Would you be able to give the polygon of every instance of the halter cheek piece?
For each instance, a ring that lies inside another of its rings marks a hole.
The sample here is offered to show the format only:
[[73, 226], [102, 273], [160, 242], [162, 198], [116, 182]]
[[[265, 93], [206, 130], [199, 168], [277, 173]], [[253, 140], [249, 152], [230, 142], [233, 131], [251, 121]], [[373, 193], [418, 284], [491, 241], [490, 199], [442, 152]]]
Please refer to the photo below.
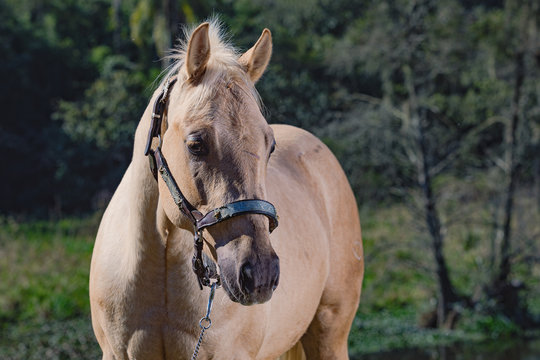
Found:
[[[275, 208], [271, 203], [258, 199], [241, 200], [230, 203], [210, 211], [205, 216], [193, 206], [184, 196], [171, 173], [161, 150], [162, 141], [161, 136], [161, 126], [163, 117], [169, 101], [170, 91], [177, 78], [173, 78], [166, 81], [160, 94], [154, 103], [151, 123], [144, 154], [149, 158], [151, 172], [156, 180], [158, 171], [167, 186], [175, 203], [179, 209], [192, 223], [194, 227], [194, 255], [192, 261], [192, 267], [201, 289], [205, 286], [212, 286], [211, 279], [215, 279], [219, 285], [220, 280], [215, 263], [205, 266], [202, 253], [203, 243], [202, 230], [236, 216], [246, 214], [258, 214], [265, 215], [269, 220], [269, 231], [272, 232], [278, 225], [278, 219]], [[153, 138], [158, 138], [159, 142], [155, 149], [151, 149]]]

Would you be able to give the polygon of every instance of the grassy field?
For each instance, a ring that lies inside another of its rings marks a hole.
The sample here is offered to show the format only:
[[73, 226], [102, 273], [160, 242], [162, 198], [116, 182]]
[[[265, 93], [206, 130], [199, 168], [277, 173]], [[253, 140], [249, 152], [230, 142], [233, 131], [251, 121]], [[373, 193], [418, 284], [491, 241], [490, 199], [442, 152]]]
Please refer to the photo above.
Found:
[[17, 222], [11, 219], [2, 219], [0, 226], [0, 359], [73, 359], [78, 358], [97, 359], [100, 353], [92, 333], [89, 315], [88, 284], [89, 267], [94, 238], [99, 218], [95, 217], [81, 219], [70, 219], [46, 222]]
[[[88, 278], [92, 247], [100, 216], [100, 214], [82, 219], [66, 219], [55, 221], [19, 222], [8, 218], [0, 219], [0, 359], [99, 359], [100, 351], [94, 338], [89, 317]], [[477, 341], [493, 338], [524, 335], [521, 331], [503, 317], [484, 317], [465, 311], [457, 329], [451, 331], [424, 329], [417, 326], [421, 315], [434, 307], [436, 285], [433, 278], [428, 242], [414, 227], [414, 215], [404, 206], [391, 206], [375, 212], [365, 208], [361, 212], [366, 258], [366, 272], [362, 300], [349, 340], [351, 355], [357, 355], [403, 348], [433, 346], [458, 341]], [[447, 248], [449, 259], [461, 259], [460, 265], [452, 265], [459, 287], [468, 288], [481, 274], [467, 276], [473, 251], [480, 253], [483, 247], [471, 248], [464, 254], [463, 247], [472, 231], [481, 236], [480, 228], [462, 229], [449, 233], [457, 239]], [[529, 302], [533, 305], [538, 299], [533, 291]]]

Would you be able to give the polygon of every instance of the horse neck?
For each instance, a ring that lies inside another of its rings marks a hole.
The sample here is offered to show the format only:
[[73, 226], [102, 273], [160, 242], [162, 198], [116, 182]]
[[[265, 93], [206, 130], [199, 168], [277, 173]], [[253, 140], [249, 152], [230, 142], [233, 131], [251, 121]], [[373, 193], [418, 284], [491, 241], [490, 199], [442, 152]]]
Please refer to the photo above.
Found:
[[146, 135], [150, 126], [151, 108], [155, 95], [143, 115], [136, 130], [132, 160], [114, 197], [119, 196], [115, 203], [124, 203], [120, 207], [120, 216], [124, 218], [123, 237], [124, 241], [122, 245], [123, 250], [122, 273], [136, 275], [141, 269], [141, 262], [147, 262], [151, 258], [158, 255], [163, 246], [164, 241], [158, 230], [157, 218], [158, 198], [159, 200], [158, 186], [149, 169], [148, 159], [144, 154]]
[[[149, 168], [148, 158], [144, 154], [144, 149], [146, 145], [148, 131], [150, 127], [152, 108], [156, 95], [155, 93], [140, 121], [135, 134], [134, 150], [131, 163], [126, 174], [127, 188], [127, 193], [129, 204], [129, 224], [127, 240], [125, 246], [128, 250], [126, 265], [132, 270], [127, 273], [136, 273], [141, 267], [141, 263], [152, 262], [157, 258], [162, 259], [163, 251], [166, 251], [168, 239], [172, 225], [166, 216], [163, 210], [159, 208], [159, 195], [157, 183]], [[178, 229], [174, 230], [176, 238], [181, 234], [186, 236], [180, 236], [183, 247], [187, 248], [186, 253], [192, 248], [191, 237]]]

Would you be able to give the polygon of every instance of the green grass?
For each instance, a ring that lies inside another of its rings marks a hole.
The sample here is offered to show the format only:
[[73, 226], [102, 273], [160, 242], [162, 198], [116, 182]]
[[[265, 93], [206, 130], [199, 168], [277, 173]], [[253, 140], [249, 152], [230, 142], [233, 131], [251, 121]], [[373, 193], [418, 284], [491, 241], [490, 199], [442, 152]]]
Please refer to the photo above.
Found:
[[418, 326], [417, 312], [414, 308], [408, 307], [409, 308], [397, 309], [390, 311], [383, 310], [366, 314], [359, 314], [354, 320], [349, 340], [349, 350], [352, 355], [366, 354], [405, 348], [422, 348], [436, 346], [447, 345], [457, 341], [470, 341], [484, 339], [461, 330], [457, 330], [423, 329]]
[[540, 338], [540, 331], [536, 329], [524, 331], [503, 316], [499, 315], [488, 316], [468, 311], [464, 311], [462, 320], [457, 328], [452, 330], [423, 328], [418, 326], [419, 312], [414, 307], [410, 306], [399, 309], [383, 310], [364, 313], [359, 312], [353, 323], [349, 339], [349, 351], [352, 357], [358, 357], [367, 354], [395, 351], [402, 349], [427, 349], [444, 346], [451, 346], [456, 343], [465, 344], [475, 343], [482, 344], [504, 344], [511, 343], [517, 339]]
[[360, 308], [360, 314], [377, 312], [383, 310], [399, 309], [413, 304], [418, 305], [428, 302], [435, 294], [435, 284], [432, 274], [428, 269], [430, 253], [426, 239], [419, 238], [412, 228], [413, 216], [405, 207], [393, 206], [375, 211], [369, 208], [363, 208], [360, 214], [364, 247], [365, 273]]
[[67, 219], [56, 222], [41, 222], [19, 223], [5, 218], [0, 225], [0, 318], [3, 324], [17, 321], [59, 319], [71, 318], [89, 313], [88, 286], [89, 267], [96, 226], [96, 219]]
[[31, 360], [54, 359], [101, 359], [101, 351], [95, 339], [91, 326], [91, 322], [89, 316], [80, 316], [75, 318], [59, 320], [55, 319], [47, 320], [25, 321], [5, 327], [0, 338], [0, 359], [7, 360]]
[[99, 350], [91, 329], [89, 314], [88, 281], [91, 254], [99, 216], [82, 219], [66, 219], [59, 221], [17, 222], [11, 219], [0, 219], [0, 359], [51, 359], [98, 358]]

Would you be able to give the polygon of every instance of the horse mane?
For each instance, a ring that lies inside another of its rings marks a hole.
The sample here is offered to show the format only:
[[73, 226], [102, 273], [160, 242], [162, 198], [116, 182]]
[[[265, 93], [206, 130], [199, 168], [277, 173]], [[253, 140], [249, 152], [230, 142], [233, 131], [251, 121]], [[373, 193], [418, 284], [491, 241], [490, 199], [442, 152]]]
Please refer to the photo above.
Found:
[[[263, 109], [261, 98], [254, 85], [249, 79], [243, 67], [238, 60], [241, 54], [239, 50], [230, 43], [229, 36], [224, 29], [224, 26], [216, 16], [208, 20], [209, 25], [208, 32], [210, 47], [210, 57], [207, 64], [205, 72], [201, 80], [197, 85], [197, 91], [193, 94], [193, 98], [195, 107], [208, 99], [213, 97], [220, 84], [227, 85], [232, 82], [238, 84], [243, 91], [254, 99], [261, 110]], [[172, 64], [164, 70], [164, 74], [160, 86], [168, 79], [177, 74], [179, 82], [184, 82], [187, 78], [185, 63], [189, 41], [196, 26], [183, 27], [183, 36], [179, 41], [179, 45], [172, 49], [166, 58], [172, 60]]]

